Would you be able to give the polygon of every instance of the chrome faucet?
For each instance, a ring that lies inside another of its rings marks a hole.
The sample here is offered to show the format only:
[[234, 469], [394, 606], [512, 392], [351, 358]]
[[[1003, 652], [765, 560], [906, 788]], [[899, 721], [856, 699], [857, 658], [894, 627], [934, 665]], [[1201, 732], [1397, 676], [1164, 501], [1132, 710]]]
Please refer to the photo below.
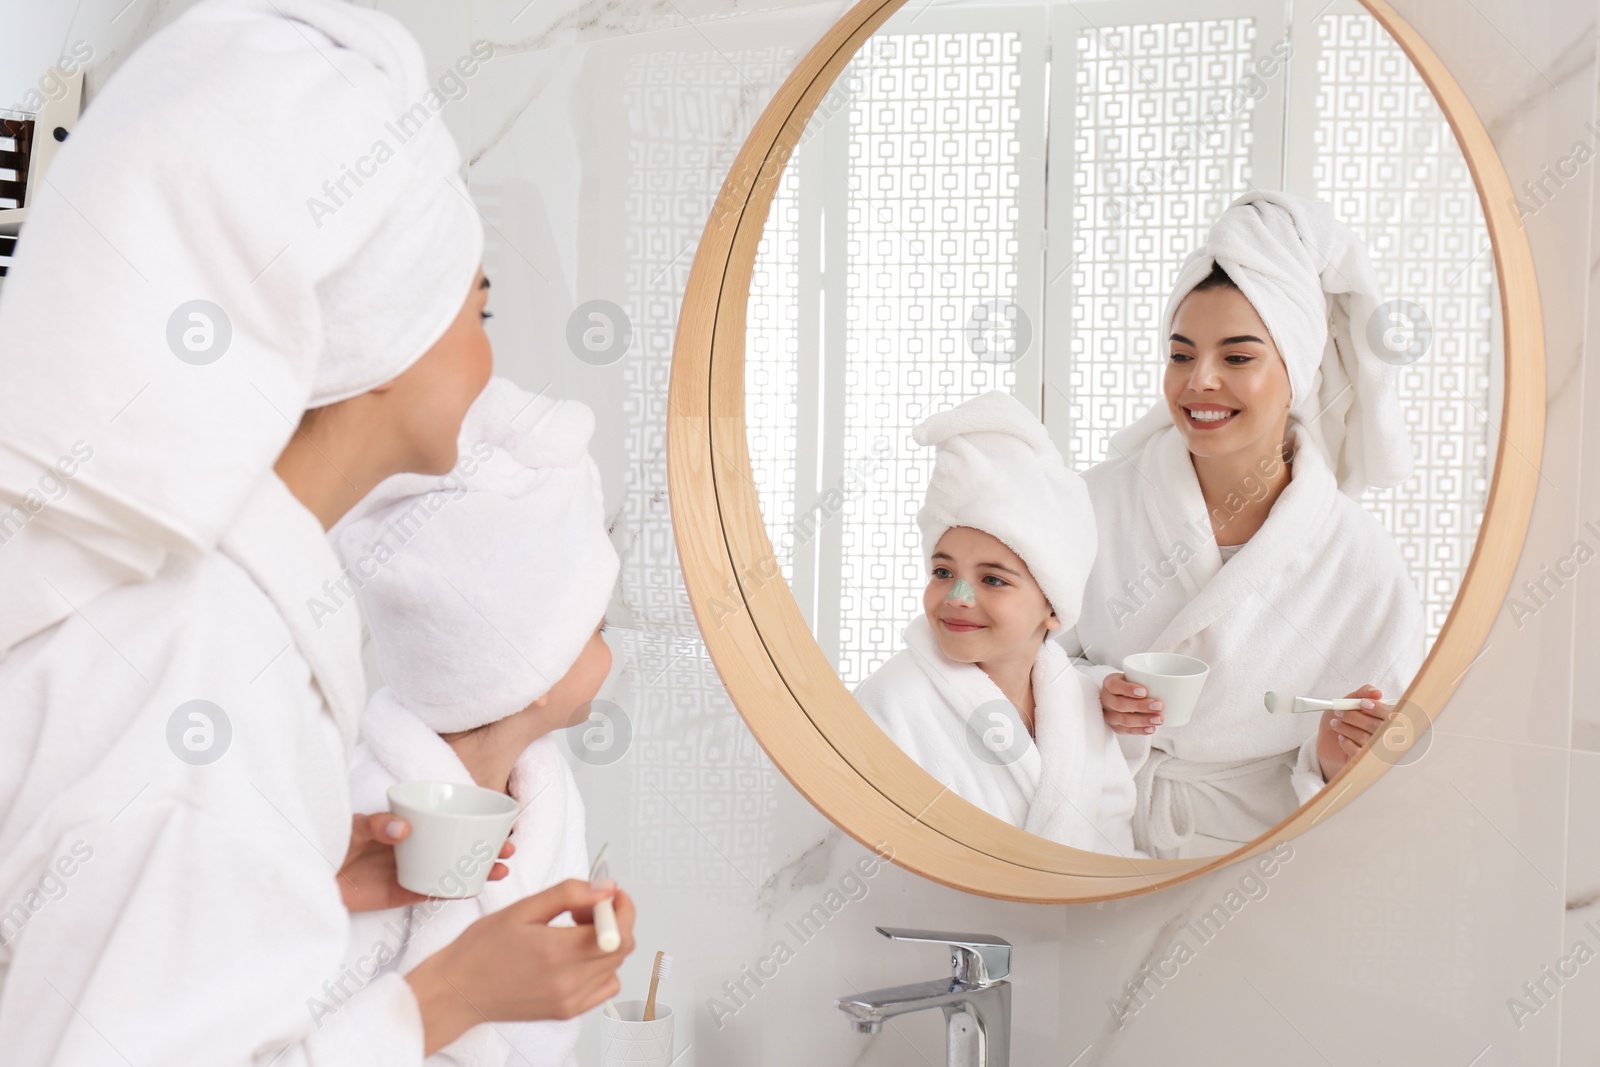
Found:
[[941, 944], [950, 947], [951, 978], [889, 988], [838, 998], [835, 1005], [850, 1018], [851, 1028], [858, 1033], [880, 1033], [884, 1019], [937, 1007], [945, 1013], [948, 1067], [1009, 1067], [1011, 989], [1009, 981], [1011, 943], [992, 935], [948, 933], [920, 930], [876, 927], [878, 932], [891, 940]]

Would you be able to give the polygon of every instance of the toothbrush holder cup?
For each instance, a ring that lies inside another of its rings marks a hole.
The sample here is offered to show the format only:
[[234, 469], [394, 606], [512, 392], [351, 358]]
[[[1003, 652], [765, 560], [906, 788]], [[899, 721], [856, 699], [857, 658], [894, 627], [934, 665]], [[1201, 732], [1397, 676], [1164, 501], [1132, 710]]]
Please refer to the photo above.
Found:
[[601, 1014], [603, 1067], [667, 1067], [671, 1064], [674, 1039], [674, 1015], [670, 1007], [658, 1001], [654, 1021], [642, 1021], [644, 1001], [632, 1000], [613, 1003], [620, 1017], [615, 1019], [606, 1014]]

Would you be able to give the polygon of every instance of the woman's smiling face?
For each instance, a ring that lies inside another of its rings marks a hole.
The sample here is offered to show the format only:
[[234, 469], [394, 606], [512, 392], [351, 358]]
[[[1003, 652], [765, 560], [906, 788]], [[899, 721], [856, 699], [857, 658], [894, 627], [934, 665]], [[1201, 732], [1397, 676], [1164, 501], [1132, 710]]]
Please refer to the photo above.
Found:
[[[968, 527], [951, 527], [941, 536], [931, 560], [932, 572], [924, 592], [923, 607], [942, 651], [956, 662], [981, 663], [1013, 655], [1024, 648], [1035, 653], [1048, 631], [1060, 627], [1047, 599], [1020, 557], [992, 534]], [[967, 585], [957, 589], [958, 581]]]
[[1192, 291], [1181, 301], [1173, 320], [1163, 392], [1173, 421], [1184, 434], [1191, 455], [1206, 457], [1269, 451], [1283, 441], [1292, 394], [1285, 363], [1255, 308], [1236, 287], [1220, 286]]

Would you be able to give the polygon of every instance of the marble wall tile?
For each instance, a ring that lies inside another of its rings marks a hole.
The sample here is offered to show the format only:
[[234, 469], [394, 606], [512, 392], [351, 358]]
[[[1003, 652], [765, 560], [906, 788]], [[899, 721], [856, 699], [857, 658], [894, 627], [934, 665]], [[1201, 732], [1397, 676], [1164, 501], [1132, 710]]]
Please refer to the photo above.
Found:
[[1572, 751], [1567, 812], [1567, 856], [1564, 927], [1560, 954], [1546, 961], [1549, 970], [1524, 977], [1518, 987], [1506, 995], [1517, 1003], [1508, 1003], [1507, 1012], [1528, 1028], [1540, 1017], [1559, 1011], [1562, 1067], [1592, 1063], [1600, 1046], [1600, 969], [1591, 965], [1600, 959], [1600, 852], [1595, 841], [1595, 813], [1600, 810], [1600, 754], [1584, 751]]
[[[1600, 410], [1600, 376], [1593, 368], [1594, 345], [1600, 325], [1600, 261], [1597, 256], [1600, 215], [1595, 209], [1600, 193], [1600, 183], [1593, 183], [1590, 200], [1588, 256], [1585, 271], [1585, 348], [1587, 357], [1580, 389], [1585, 418], [1580, 437], [1572, 446], [1580, 462], [1579, 520], [1581, 525], [1577, 537], [1586, 541], [1590, 547], [1600, 547], [1600, 536], [1590, 531], [1600, 527], [1600, 465], [1592, 457], [1600, 432], [1595, 420]], [[1580, 653], [1575, 658], [1572, 709], [1572, 745], [1587, 751], [1600, 751], [1600, 699], [1595, 695], [1600, 684], [1600, 665], [1594, 656]], [[1584, 565], [1579, 570], [1572, 590], [1577, 606], [1572, 640], [1578, 649], [1593, 648], [1596, 633], [1600, 633], [1600, 568]]]

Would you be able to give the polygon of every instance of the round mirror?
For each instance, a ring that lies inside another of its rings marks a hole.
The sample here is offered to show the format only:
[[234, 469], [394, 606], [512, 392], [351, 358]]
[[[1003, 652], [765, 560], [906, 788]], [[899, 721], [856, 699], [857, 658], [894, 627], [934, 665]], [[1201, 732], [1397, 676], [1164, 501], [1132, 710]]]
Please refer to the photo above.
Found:
[[803, 62], [753, 133], [708, 226], [680, 325], [672, 446], [675, 520], [702, 631], [738, 705], [777, 764], [839, 825], [919, 871], [963, 888], [1025, 899], [1088, 899], [1140, 891], [1267, 847], [1344, 803], [1389, 766], [1423, 758], [1433, 717], [1483, 641], [1525, 530], [1541, 430], [1538, 316], [1527, 251], [1487, 137], [1435, 56], [1383, 5], [1210, 1], [1202, 11], [1151, 0], [1027, 4], [968, 2], [859, 5]]

